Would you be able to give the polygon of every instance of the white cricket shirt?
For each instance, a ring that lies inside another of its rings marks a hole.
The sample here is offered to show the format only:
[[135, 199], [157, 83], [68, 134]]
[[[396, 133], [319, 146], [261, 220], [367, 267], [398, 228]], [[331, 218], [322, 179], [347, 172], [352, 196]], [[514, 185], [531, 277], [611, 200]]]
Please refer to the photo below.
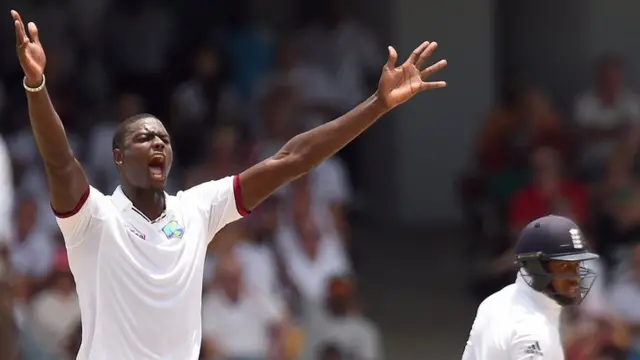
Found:
[[201, 307], [203, 272], [206, 247], [217, 231], [227, 224], [247, 214], [242, 205], [238, 176], [204, 183], [172, 196], [166, 194], [166, 210], [158, 219], [151, 221], [138, 211], [119, 188], [110, 196], [105, 196], [92, 186], [74, 212], [58, 216], [57, 221], [66, 242], [70, 267], [76, 281], [83, 327], [82, 343], [77, 360], [140, 360], [151, 359], [174, 360], [196, 360], [199, 355], [201, 339]]
[[483, 301], [479, 307], [461, 360], [564, 360], [564, 355], [559, 332], [559, 319], [561, 308], [557, 303], [543, 294], [530, 288], [519, 274], [516, 282], [493, 294]]

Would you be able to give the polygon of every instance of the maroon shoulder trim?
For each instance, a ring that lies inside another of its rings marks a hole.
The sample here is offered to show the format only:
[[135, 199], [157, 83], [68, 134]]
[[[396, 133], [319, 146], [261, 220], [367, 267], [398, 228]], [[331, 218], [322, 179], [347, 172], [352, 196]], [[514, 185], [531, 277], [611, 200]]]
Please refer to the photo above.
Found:
[[76, 205], [71, 211], [65, 212], [57, 212], [52, 205], [52, 210], [55, 216], [62, 219], [64, 218], [68, 218], [77, 214], [81, 209], [86, 202], [89, 196], [90, 192], [90, 187], [87, 187], [86, 191], [84, 193], [77, 204]]
[[234, 196], [237, 212], [242, 216], [246, 216], [251, 212], [246, 209], [246, 208], [244, 204], [240, 182], [239, 175], [234, 175], [233, 180], [233, 186]]

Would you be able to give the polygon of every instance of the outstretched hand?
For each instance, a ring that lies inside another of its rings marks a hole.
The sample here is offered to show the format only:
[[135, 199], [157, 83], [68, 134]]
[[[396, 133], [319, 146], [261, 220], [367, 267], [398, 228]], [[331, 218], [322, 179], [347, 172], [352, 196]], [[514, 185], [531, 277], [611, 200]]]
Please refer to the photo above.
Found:
[[37, 87], [42, 83], [43, 75], [46, 63], [46, 58], [45, 53], [40, 41], [36, 25], [32, 22], [28, 23], [28, 36], [24, 24], [17, 10], [12, 10], [11, 13], [14, 23], [16, 39], [16, 48], [19, 61], [26, 77], [26, 84], [31, 87]]
[[388, 60], [384, 66], [379, 82], [377, 96], [389, 110], [405, 102], [418, 93], [423, 91], [428, 90], [446, 87], [446, 82], [442, 81], [435, 81], [431, 82], [425, 81], [428, 77], [447, 66], [447, 60], [441, 60], [434, 64], [422, 70], [421, 69], [438, 46], [436, 42], [430, 42], [426, 41], [416, 48], [404, 63], [400, 66], [396, 66], [398, 55], [395, 49], [390, 46]]

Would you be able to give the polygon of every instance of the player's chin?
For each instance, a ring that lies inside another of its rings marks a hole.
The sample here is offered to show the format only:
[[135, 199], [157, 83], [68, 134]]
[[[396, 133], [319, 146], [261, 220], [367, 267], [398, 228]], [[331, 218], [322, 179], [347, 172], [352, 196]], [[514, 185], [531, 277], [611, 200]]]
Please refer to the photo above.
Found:
[[150, 176], [148, 180], [148, 187], [155, 190], [164, 190], [166, 186], [167, 180], [166, 176], [159, 177], [157, 176]]

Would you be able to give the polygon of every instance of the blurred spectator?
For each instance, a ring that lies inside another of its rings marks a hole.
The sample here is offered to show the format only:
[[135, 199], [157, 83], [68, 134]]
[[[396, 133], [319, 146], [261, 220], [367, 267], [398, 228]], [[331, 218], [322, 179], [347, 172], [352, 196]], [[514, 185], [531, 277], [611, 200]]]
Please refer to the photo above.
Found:
[[345, 110], [355, 105], [368, 96], [370, 79], [377, 79], [383, 59], [382, 54], [370, 31], [347, 16], [347, 0], [330, 0], [321, 2], [322, 8], [318, 19], [302, 30], [299, 40], [300, 47], [303, 58], [310, 63], [319, 65], [328, 74], [332, 74], [340, 97], [344, 99], [343, 105], [347, 107], [339, 110]]
[[337, 157], [333, 157], [323, 162], [309, 174], [309, 185], [311, 193], [314, 212], [320, 227], [326, 231], [333, 231], [345, 242], [349, 244], [351, 232], [347, 216], [352, 200], [352, 189], [348, 177], [348, 171], [343, 161]]
[[[515, 193], [529, 183], [530, 173], [529, 167], [531, 152], [540, 147], [550, 147], [556, 150], [560, 156], [568, 157], [568, 141], [562, 129], [562, 121], [558, 112], [547, 95], [538, 89], [525, 86], [518, 79], [514, 78], [508, 82], [503, 94], [504, 100], [490, 112], [476, 140], [474, 152], [474, 161], [471, 171], [462, 178], [461, 185], [461, 202], [470, 233], [474, 238], [469, 247], [469, 253], [478, 266], [485, 270], [485, 260], [503, 251], [511, 245], [510, 202]], [[481, 274], [484, 270], [473, 273]]]
[[58, 360], [50, 355], [35, 336], [36, 330], [32, 324], [31, 307], [30, 301], [32, 293], [32, 285], [28, 278], [24, 276], [16, 275], [11, 278], [11, 284], [10, 295], [12, 296], [13, 316], [17, 336], [19, 337], [19, 348], [21, 359], [28, 360]]
[[[310, 172], [305, 184], [311, 193], [312, 211], [319, 228], [324, 232], [331, 232], [346, 242], [350, 239], [350, 233], [347, 218], [348, 207], [351, 205], [352, 193], [351, 185], [348, 178], [348, 171], [346, 165], [337, 156], [326, 160]], [[253, 146], [251, 160], [260, 161], [276, 154], [285, 143], [303, 125], [293, 121], [298, 111], [298, 98], [293, 88], [286, 86], [275, 86], [267, 92], [263, 103], [264, 109], [264, 132], [262, 136]], [[279, 198], [284, 204], [290, 201], [292, 186], [288, 185], [278, 190], [275, 196]], [[280, 215], [281, 222], [290, 222], [290, 213]], [[289, 208], [285, 206], [285, 212], [289, 212]]]
[[10, 254], [12, 267], [16, 273], [35, 279], [41, 280], [49, 275], [54, 264], [55, 256], [55, 247], [49, 231], [38, 227], [38, 205], [34, 199], [30, 198], [23, 198], [18, 203], [15, 217], [16, 221], [16, 231], [14, 240], [10, 246]]
[[281, 201], [276, 198], [271, 198], [252, 213], [253, 219], [251, 226], [254, 234], [255, 242], [252, 246], [261, 253], [264, 258], [263, 262], [268, 265], [268, 271], [266, 265], [263, 274], [263, 286], [267, 285], [267, 289], [273, 292], [287, 305], [294, 316], [299, 316], [301, 311], [301, 299], [298, 290], [287, 273], [287, 269], [281, 254], [278, 250], [276, 246], [275, 240], [278, 228], [278, 207]]
[[634, 154], [626, 146], [620, 145], [610, 158], [605, 175], [595, 193], [594, 206], [595, 212], [594, 217], [597, 221], [596, 245], [607, 267], [612, 268], [619, 262], [618, 253], [621, 248], [635, 241], [640, 233], [640, 193], [634, 173]]
[[[6, 137], [6, 142], [14, 167], [15, 177], [17, 186], [15, 190], [19, 193], [24, 193], [43, 198], [48, 199], [47, 185], [40, 159], [30, 126], [26, 118], [26, 112], [20, 116], [22, 121], [19, 125], [19, 129]], [[66, 129], [68, 139], [75, 154], [83, 154], [81, 137], [72, 128]], [[59, 115], [63, 118], [62, 114]]]
[[624, 86], [620, 60], [610, 55], [603, 57], [596, 65], [595, 83], [593, 89], [581, 95], [576, 101], [574, 119], [578, 128], [584, 149], [581, 164], [586, 175], [592, 180], [598, 180], [604, 170], [603, 165], [614, 149], [616, 143], [625, 133], [638, 125], [640, 120], [640, 98]]
[[197, 50], [192, 61], [192, 71], [189, 79], [179, 84], [173, 92], [171, 102], [171, 121], [174, 146], [179, 157], [179, 166], [184, 167], [191, 167], [200, 160], [202, 153], [206, 151], [201, 144], [207, 142], [202, 132], [202, 128], [215, 128], [220, 125], [222, 120], [229, 120], [233, 118], [236, 111], [237, 96], [227, 84], [223, 78], [223, 66], [221, 57], [217, 50], [211, 46], [205, 45]]
[[[310, 209], [310, 214], [320, 231], [334, 237], [342, 243], [347, 251], [352, 251], [354, 246], [351, 242], [351, 230], [349, 225], [348, 216], [352, 199], [352, 191], [349, 181], [346, 167], [340, 158], [333, 157], [322, 163], [294, 185], [290, 185], [281, 189], [281, 198], [284, 204], [301, 200], [295, 200], [308, 197]], [[280, 215], [282, 226], [287, 227], [286, 223], [291, 220], [290, 208], [285, 206], [284, 210], [288, 213]]]
[[276, 238], [276, 245], [282, 257], [287, 273], [300, 296], [304, 307], [314, 308], [324, 303], [326, 286], [331, 277], [351, 272], [351, 265], [346, 255], [344, 247], [339, 237], [333, 232], [327, 232], [320, 229], [312, 211], [312, 205], [306, 176], [293, 183], [293, 191], [289, 204], [292, 214], [291, 222], [282, 222]]
[[176, 120], [183, 124], [203, 125], [212, 126], [219, 116], [228, 113], [233, 103], [233, 94], [224, 81], [222, 60], [217, 49], [209, 45], [205, 44], [197, 50], [193, 57], [190, 78], [177, 86], [172, 97], [172, 104], [173, 108], [172, 115]]
[[[272, 200], [262, 204], [252, 213], [253, 219], [251, 235], [250, 240], [237, 242], [234, 250], [244, 269], [247, 274], [247, 280], [264, 292], [272, 294], [276, 297], [281, 299], [283, 290], [279, 270], [280, 265], [278, 255], [274, 253], [274, 249], [273, 238], [277, 223], [276, 201]], [[250, 226], [245, 223], [244, 226]]]
[[296, 93], [294, 88], [290, 86], [275, 86], [266, 91], [261, 101], [257, 103], [260, 108], [260, 124], [259, 129], [260, 136], [255, 143], [252, 155], [254, 161], [260, 161], [276, 154], [288, 140], [304, 127], [297, 121], [300, 107], [300, 100]]
[[253, 360], [282, 359], [285, 342], [285, 323], [286, 315], [273, 296], [267, 293], [261, 292], [243, 281], [242, 266], [232, 254], [221, 258], [217, 266], [216, 277], [218, 285], [203, 298], [203, 345], [204, 359]]
[[80, 319], [80, 310], [73, 277], [68, 267], [67, 257], [65, 249], [60, 249], [56, 257], [56, 261], [51, 280], [51, 287], [45, 289], [34, 298], [31, 306], [32, 310], [33, 324], [36, 338], [49, 353], [60, 359], [72, 359], [76, 354], [68, 354], [66, 342], [74, 330], [76, 325]]
[[333, 344], [344, 358], [358, 360], [378, 360], [382, 359], [381, 347], [378, 328], [358, 310], [355, 287], [351, 278], [338, 275], [327, 282], [326, 297], [324, 307], [313, 312], [308, 324], [308, 339], [306, 356], [303, 356], [303, 360], [313, 360], [316, 352], [321, 349], [323, 344]]
[[280, 42], [276, 56], [275, 67], [272, 72], [266, 75], [256, 86], [256, 93], [255, 100], [260, 101], [268, 94], [276, 88], [286, 86], [294, 90], [306, 107], [305, 122], [306, 126], [316, 126], [329, 120], [342, 109], [349, 106], [340, 95], [340, 90], [334, 78], [324, 69], [315, 64], [302, 60], [296, 43], [290, 40]]
[[[333, 232], [347, 243], [351, 235], [347, 219], [347, 213], [352, 200], [352, 189], [349, 181], [348, 170], [344, 162], [337, 156], [326, 160], [311, 171], [305, 181], [300, 180], [299, 185], [308, 187], [313, 214], [321, 230], [328, 232]], [[296, 98], [291, 87], [275, 87], [270, 94], [266, 103], [265, 120], [266, 124], [264, 136], [254, 144], [252, 158], [256, 161], [262, 160], [275, 155], [300, 125], [291, 122], [296, 112], [295, 105]], [[292, 186], [288, 185], [278, 190], [276, 194], [281, 200], [290, 199]], [[288, 216], [282, 216], [283, 221], [289, 221]]]
[[213, 251], [209, 252], [206, 264], [208, 271], [207, 277], [211, 279], [215, 277], [215, 270], [218, 264], [218, 260], [228, 256], [236, 257], [242, 268], [243, 281], [251, 287], [279, 298], [282, 296], [277, 265], [270, 238], [272, 235], [263, 230], [257, 234], [251, 234], [248, 230], [246, 221], [242, 220], [225, 226], [215, 237], [211, 245]]
[[627, 329], [619, 323], [603, 321], [584, 321], [578, 318], [571, 321], [575, 322], [567, 329], [564, 337], [565, 357], [568, 360], [588, 360], [597, 359], [626, 360], [630, 359], [630, 353], [628, 349], [629, 343], [629, 339]]
[[13, 220], [12, 212], [13, 212], [14, 191], [13, 180], [13, 172], [11, 160], [8, 149], [1, 135], [0, 137], [0, 228], [5, 229], [4, 233], [0, 235], [0, 246], [6, 246], [11, 239], [12, 234], [8, 230], [12, 228]]
[[532, 184], [517, 191], [511, 200], [510, 217], [510, 229], [515, 233], [519, 232], [530, 221], [548, 214], [553, 214], [570, 217], [580, 224], [584, 225], [588, 219], [588, 206], [589, 196], [587, 188], [564, 172], [563, 160], [555, 149], [549, 148], [539, 148], [532, 153], [531, 164], [533, 176]]
[[246, 168], [246, 153], [241, 147], [241, 134], [236, 126], [232, 124], [219, 124], [218, 126], [207, 132], [209, 139], [205, 143], [209, 146], [205, 149], [204, 160], [201, 164], [189, 169], [186, 174], [185, 186], [190, 187], [208, 181], [238, 174]]
[[520, 186], [527, 182], [527, 171], [522, 167], [527, 165], [529, 154], [538, 147], [545, 146], [555, 148], [562, 156], [567, 157], [567, 140], [562, 131], [562, 121], [558, 112], [547, 95], [538, 89], [526, 88], [522, 90], [518, 87], [512, 90], [513, 94], [509, 94], [508, 102], [494, 110], [489, 116], [477, 140], [475, 152], [478, 170], [484, 172], [478, 176], [486, 179], [489, 195], [499, 201], [504, 201]]

